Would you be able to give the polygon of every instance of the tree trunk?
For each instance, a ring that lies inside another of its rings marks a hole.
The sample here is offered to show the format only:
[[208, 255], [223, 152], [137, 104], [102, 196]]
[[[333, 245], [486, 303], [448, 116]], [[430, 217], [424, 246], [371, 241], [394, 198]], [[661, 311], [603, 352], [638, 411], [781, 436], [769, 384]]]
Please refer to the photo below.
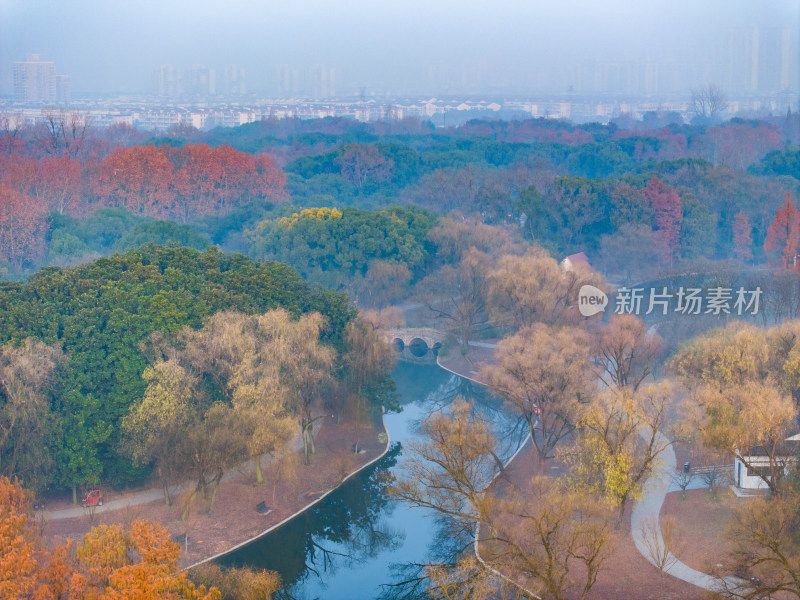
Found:
[[628, 496], [626, 493], [620, 500], [619, 508], [618, 521], [616, 528], [620, 529], [624, 521], [624, 515], [628, 500]]
[[359, 448], [360, 436], [359, 419], [361, 412], [361, 402], [362, 400], [360, 387], [358, 393], [354, 418], [355, 438], [354, 453], [358, 453]]
[[305, 426], [304, 424], [302, 432], [302, 436], [304, 455], [304, 464], [307, 465], [309, 464], [309, 452], [307, 439]]
[[541, 468], [545, 460], [546, 454], [546, 449], [541, 448], [537, 440], [535, 430], [536, 419], [532, 416], [525, 415], [525, 419], [528, 425], [532, 443], [537, 452], [538, 462], [539, 467]]
[[316, 454], [315, 443], [314, 445], [313, 434], [313, 422], [309, 424], [308, 435], [310, 452], [312, 455]]
[[158, 474], [161, 481], [164, 495], [165, 501], [166, 506], [171, 506], [172, 504], [171, 498], [170, 496], [168, 483], [167, 479], [163, 475], [163, 471], [160, 467], [158, 470]]
[[74, 484], [72, 487], [72, 501], [74, 505], [77, 505], [78, 501], [77, 496], [77, 488]]
[[219, 472], [212, 482], [212, 491], [209, 506], [208, 513], [213, 514], [215, 500], [219, 486], [221, 480], [223, 475], [222, 472]]
[[196, 488], [192, 492], [184, 505], [181, 516], [182, 521], [186, 521], [190, 511], [191, 506], [200, 488], [199, 482]]
[[256, 479], [256, 484], [263, 484], [264, 482], [261, 464], [261, 455], [257, 455], [253, 457]]

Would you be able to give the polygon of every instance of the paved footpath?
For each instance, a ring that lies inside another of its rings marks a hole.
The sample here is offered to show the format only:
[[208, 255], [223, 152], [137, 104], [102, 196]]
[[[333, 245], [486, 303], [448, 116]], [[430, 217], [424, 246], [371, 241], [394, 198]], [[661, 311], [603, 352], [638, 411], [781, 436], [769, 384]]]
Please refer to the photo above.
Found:
[[[655, 469], [646, 482], [643, 491], [642, 497], [634, 507], [631, 519], [631, 532], [637, 550], [652, 564], [658, 568], [649, 551], [643, 532], [643, 525], [657, 523], [666, 494], [670, 489], [676, 470], [676, 457], [672, 445], [667, 445], [666, 449], [661, 455], [660, 465]], [[744, 580], [731, 576], [720, 578], [695, 570], [671, 555], [672, 560], [664, 571], [670, 575], [704, 589], [719, 593], [729, 590], [740, 589], [748, 585]], [[663, 551], [664, 545], [660, 525], [657, 530], [659, 554]], [[660, 433], [659, 444], [668, 444], [668, 439]], [[643, 436], [648, 434], [642, 431]]]
[[[164, 499], [163, 488], [152, 488], [139, 492], [130, 494], [114, 500], [105, 501], [103, 505], [94, 508], [94, 514], [101, 514], [108, 511], [113, 511]], [[42, 512], [43, 517], [49, 521], [81, 517], [88, 514], [89, 509], [80, 505], [60, 510], [46, 510]], [[248, 460], [237, 468], [228, 471], [222, 478], [223, 482], [254, 471], [254, 465], [252, 460]], [[169, 487], [170, 496], [174, 497], [188, 490], [195, 484], [191, 482], [183, 482], [183, 483]], [[293, 447], [296, 452], [302, 449], [302, 439], [298, 433], [293, 442]], [[262, 467], [266, 467], [270, 463], [271, 457], [265, 454], [262, 458]]]

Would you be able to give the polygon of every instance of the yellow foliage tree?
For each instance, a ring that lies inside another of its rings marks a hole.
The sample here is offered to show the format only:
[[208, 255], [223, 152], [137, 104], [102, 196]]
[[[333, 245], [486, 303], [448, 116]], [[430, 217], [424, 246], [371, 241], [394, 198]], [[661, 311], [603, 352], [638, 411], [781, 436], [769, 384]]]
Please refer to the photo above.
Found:
[[278, 224], [283, 227], [290, 228], [303, 219], [320, 221], [331, 220], [338, 220], [342, 218], [343, 212], [336, 208], [318, 207], [320, 208], [310, 208], [301, 210], [300, 213], [293, 213], [291, 217], [283, 217], [277, 220]]

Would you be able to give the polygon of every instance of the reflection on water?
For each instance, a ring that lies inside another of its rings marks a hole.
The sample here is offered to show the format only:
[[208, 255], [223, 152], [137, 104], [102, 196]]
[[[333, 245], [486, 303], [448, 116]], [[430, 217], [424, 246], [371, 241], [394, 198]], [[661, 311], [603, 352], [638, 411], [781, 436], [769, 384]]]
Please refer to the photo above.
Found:
[[524, 424], [504, 413], [501, 403], [479, 386], [445, 372], [434, 365], [399, 363], [394, 373], [403, 412], [385, 416], [392, 443], [390, 450], [380, 461], [355, 476], [314, 507], [268, 535], [218, 560], [221, 565], [245, 565], [279, 571], [286, 587], [283, 597], [301, 600], [372, 600], [377, 598], [410, 599], [419, 597], [423, 586], [420, 576], [425, 563], [447, 561], [470, 544], [470, 532], [458, 530], [453, 522], [429, 510], [409, 507], [387, 496], [387, 487], [403, 468], [402, 443], [416, 437], [420, 422], [433, 412], [444, 408], [459, 395], [474, 401], [475, 411], [492, 423], [501, 442], [497, 452], [502, 457], [511, 456], [527, 433]]

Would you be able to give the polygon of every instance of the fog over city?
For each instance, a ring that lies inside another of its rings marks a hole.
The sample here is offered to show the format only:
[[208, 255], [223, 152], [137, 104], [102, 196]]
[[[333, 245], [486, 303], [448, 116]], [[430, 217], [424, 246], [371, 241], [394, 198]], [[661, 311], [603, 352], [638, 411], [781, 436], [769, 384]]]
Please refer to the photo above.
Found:
[[354, 96], [360, 93], [423, 96], [497, 93], [521, 95], [543, 93], [679, 95], [696, 86], [715, 81], [731, 94], [798, 93], [798, 7], [795, 1], [720, 0], [656, 2], [616, 0], [472, 2], [410, 0], [396, 3], [308, 0], [287, 3], [203, 0], [166, 2], [151, 0], [132, 2], [87, 0], [55, 1], [0, 0], [0, 95], [12, 95], [12, 64], [34, 54], [54, 63], [58, 72], [70, 75], [73, 94], [154, 93], [154, 74], [163, 64], [185, 69], [201, 64], [217, 70], [217, 82], [227, 65], [245, 72], [248, 92], [263, 95]]

